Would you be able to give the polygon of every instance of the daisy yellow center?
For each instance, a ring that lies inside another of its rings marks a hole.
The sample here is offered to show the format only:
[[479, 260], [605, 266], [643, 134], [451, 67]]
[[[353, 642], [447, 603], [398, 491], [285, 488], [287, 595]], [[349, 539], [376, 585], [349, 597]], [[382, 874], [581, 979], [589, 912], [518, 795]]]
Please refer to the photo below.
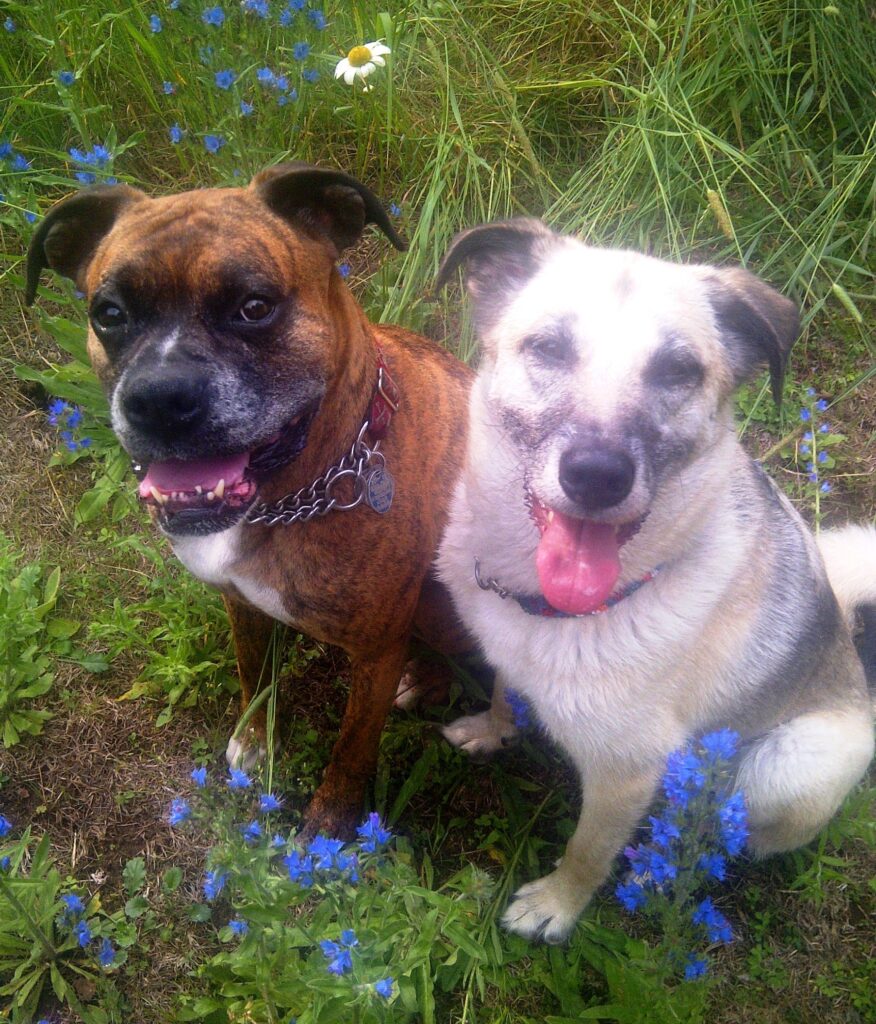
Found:
[[368, 63], [372, 58], [372, 54], [369, 48], [363, 45], [359, 45], [351, 49], [347, 55], [347, 59], [352, 67], [361, 67]]

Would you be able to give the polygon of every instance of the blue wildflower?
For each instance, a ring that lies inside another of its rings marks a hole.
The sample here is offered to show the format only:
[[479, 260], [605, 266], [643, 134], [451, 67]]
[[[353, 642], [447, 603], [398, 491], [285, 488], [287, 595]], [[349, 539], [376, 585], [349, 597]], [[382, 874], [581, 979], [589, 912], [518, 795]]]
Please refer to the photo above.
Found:
[[73, 934], [74, 934], [80, 947], [83, 948], [91, 942], [92, 936], [90, 928], [87, 922], [83, 918], [74, 925]]
[[289, 79], [285, 76], [277, 76], [273, 82], [273, 87], [281, 91], [286, 91], [289, 87]]
[[171, 95], [175, 93], [176, 89], [175, 85], [169, 81], [164, 81], [162, 87], [163, 93], [166, 95]]
[[0, 142], [0, 159], [7, 159], [11, 157], [14, 151], [12, 145], [7, 141]]
[[830, 428], [828, 423], [824, 422], [826, 423], [821, 424], [819, 428], [819, 433], [825, 434], [829, 432]]
[[228, 921], [228, 927], [236, 937], [243, 937], [248, 933], [249, 929], [248, 923], [244, 920], [237, 918]]
[[350, 948], [357, 946], [359, 943], [354, 931], [351, 929], [342, 930], [341, 937], [342, 944]]
[[828, 403], [826, 399], [819, 399], [815, 404], [815, 409], [821, 412], [826, 411], [828, 407]]
[[306, 81], [310, 83], [316, 82], [319, 78], [319, 71], [315, 69], [307, 69], [302, 72], [302, 78]]
[[228, 879], [228, 874], [218, 871], [206, 871], [203, 883], [203, 890], [208, 903], [216, 899], [223, 889]]
[[303, 856], [298, 850], [294, 850], [282, 860], [287, 868], [290, 880], [297, 883], [304, 888], [310, 888], [313, 884], [313, 862], [311, 856]]
[[667, 849], [671, 846], [672, 840], [680, 838], [680, 831], [678, 825], [674, 822], [665, 818], [657, 818], [649, 815], [651, 827], [652, 838], [655, 843], [662, 848]]
[[8, 855], [4, 855], [0, 860], [0, 872], [4, 873], [8, 871], [11, 863], [11, 857]]
[[273, 836], [271, 843], [271, 847], [275, 849], [281, 849], [285, 847], [286, 841], [283, 836], [278, 833]]
[[149, 19], [150, 29], [153, 34], [161, 33], [162, 29], [162, 23], [160, 18], [157, 14], [152, 14]]
[[177, 122], [169, 128], [169, 135], [171, 142], [175, 145], [179, 143], [183, 137], [184, 133]]
[[317, 9], [308, 10], [308, 16], [317, 30], [323, 30], [326, 28], [327, 24], [325, 17], [322, 11]]
[[306, 5], [306, 0], [289, 0], [288, 6], [289, 10], [297, 12], [303, 11]]
[[16, 24], [11, 17], [7, 17], [4, 22], [4, 28], [7, 32], [12, 33], [16, 32]]
[[245, 842], [250, 845], [255, 843], [262, 835], [262, 830], [258, 821], [254, 820], [246, 826], [241, 827], [241, 829]]
[[700, 790], [705, 782], [704, 767], [700, 760], [688, 749], [674, 751], [667, 757], [667, 766], [663, 781], [664, 790], [670, 802], [682, 807], [686, 807], [692, 793]]
[[811, 442], [813, 439], [813, 434], [811, 430], [807, 430], [803, 435], [803, 442]]
[[394, 981], [392, 977], [390, 976], [376, 982], [374, 985], [374, 989], [377, 994], [383, 998], [388, 1000], [392, 995]]
[[800, 410], [799, 418], [803, 422], [809, 422], [812, 416], [811, 412], [808, 408], [804, 408]]
[[700, 743], [707, 755], [709, 761], [712, 765], [721, 760], [727, 761], [735, 756], [739, 741], [739, 734], [731, 729], [725, 728], [705, 735], [701, 738]]
[[283, 27], [288, 27], [291, 25], [294, 18], [294, 12], [288, 9], [284, 9], [280, 14], [279, 19], [279, 24]]
[[726, 877], [726, 860], [722, 855], [715, 853], [705, 853], [700, 858], [697, 865], [699, 869], [705, 871], [707, 875], [719, 881], [724, 881]]
[[205, 9], [202, 14], [202, 20], [205, 24], [217, 27], [221, 27], [225, 20], [225, 14], [223, 9], [219, 5]]
[[13, 171], [25, 171], [31, 168], [31, 162], [25, 158], [22, 154], [17, 153], [12, 157], [11, 166]]
[[324, 940], [319, 944], [326, 959], [330, 961], [326, 969], [329, 973], [341, 976], [352, 969], [352, 958], [349, 949], [343, 948], [336, 943], [330, 940]]
[[825, 464], [828, 460], [828, 454], [824, 451], [818, 452], [817, 461], [820, 464]]
[[832, 490], [832, 486], [829, 482], [825, 481], [820, 485], [820, 491], [824, 493], [828, 493]]
[[207, 781], [207, 771], [206, 767], [203, 766], [194, 768], [190, 775], [192, 780], [198, 788], [202, 788], [206, 787]]
[[[226, 783], [230, 789], [236, 790], [249, 788], [252, 784], [252, 780], [243, 770], [233, 767], [229, 769], [229, 777]], [[208, 139], [213, 137], [207, 136]], [[215, 150], [210, 151], [215, 152]]]
[[234, 83], [236, 79], [235, 71], [229, 70], [215, 72], [215, 82], [216, 86], [224, 90], [228, 90]]
[[70, 412], [67, 418], [67, 426], [74, 429], [80, 425], [82, 421], [82, 412], [78, 407], [74, 407]]
[[314, 863], [317, 870], [328, 871], [337, 866], [336, 861], [337, 856], [341, 851], [344, 845], [342, 840], [329, 838], [324, 836], [316, 836], [307, 847], [307, 853], [315, 859]]
[[814, 388], [812, 387], [807, 387], [805, 392], [808, 397], [814, 397], [816, 393]]
[[692, 915], [693, 923], [704, 926], [711, 942], [731, 943], [733, 937], [729, 923], [722, 913], [713, 906], [711, 897], [707, 897], [697, 906]]
[[177, 798], [172, 801], [169, 813], [168, 819], [170, 826], [177, 826], [182, 824], [190, 818], [192, 814], [192, 810], [185, 800]]
[[340, 275], [344, 279], [348, 278], [351, 272], [351, 268], [349, 263], [345, 262], [339, 264], [337, 268]]
[[68, 71], [61, 71], [57, 77], [61, 85], [68, 87], [73, 85], [76, 79], [75, 73]]
[[259, 804], [259, 808], [262, 813], [268, 813], [280, 810], [281, 806], [281, 800], [272, 793], [263, 793], [260, 798]]
[[658, 851], [650, 847], [641, 845], [637, 847], [627, 847], [624, 852], [630, 861], [636, 874], [640, 876], [649, 876], [656, 884], [661, 885], [668, 881], [674, 880], [677, 876], [677, 866]]
[[256, 77], [260, 84], [268, 86], [273, 86], [276, 80], [276, 76], [272, 70], [266, 67], [257, 70]]
[[64, 919], [70, 920], [84, 913], [85, 907], [79, 896], [74, 893], [69, 893], [62, 896], [61, 900], [64, 904]]
[[647, 898], [644, 888], [639, 882], [633, 881], [626, 883], [619, 883], [616, 888], [615, 893], [616, 897], [622, 905], [628, 912], [632, 913], [644, 906]]
[[718, 809], [718, 817], [720, 825], [720, 833], [728, 854], [733, 857], [741, 852], [749, 835], [747, 810], [745, 806], [744, 795], [740, 790], [730, 796]]
[[529, 703], [516, 691], [508, 688], [505, 692], [505, 699], [512, 712], [513, 719], [513, 723], [517, 729], [522, 730], [530, 728], [532, 724]]
[[389, 203], [389, 212], [392, 217], [397, 217], [401, 215], [401, 208], [394, 202]]
[[249, 12], [253, 12], [263, 19], [269, 18], [269, 7], [268, 0], [245, 0], [244, 5], [244, 9]]
[[799, 450], [802, 455], [807, 456], [810, 454], [811, 449], [809, 444], [801, 444]]
[[379, 814], [375, 812], [371, 812], [365, 822], [356, 829], [361, 841], [360, 846], [366, 852], [372, 853], [377, 851], [378, 847], [385, 845], [392, 837], [391, 832], [382, 826]]
[[37, 214], [31, 211], [24, 211], [24, 217], [27, 222], [32, 224], [35, 223], [38, 218]]
[[702, 977], [707, 973], [708, 965], [707, 961], [703, 958], [697, 958], [690, 954], [687, 960], [685, 967], [684, 974], [685, 980], [695, 980]]
[[808, 481], [812, 483], [818, 483], [818, 476], [817, 472], [810, 472], [807, 477]]
[[253, 114], [254, 110], [254, 106], [246, 101], [241, 99], [240, 104], [240, 111], [243, 116], [249, 116]]
[[83, 437], [79, 439], [79, 445], [81, 449], [86, 449], [91, 447], [93, 442], [90, 437]]
[[169, 10], [177, 10], [180, 6], [181, 0], [170, 0], [168, 7]]
[[116, 951], [111, 941], [105, 937], [102, 942], [98, 952], [98, 961], [101, 967], [106, 969], [112, 966], [116, 957]]
[[199, 59], [202, 64], [207, 65], [211, 62], [214, 54], [214, 47], [211, 45], [207, 45], [199, 48]]
[[298, 42], [293, 47], [293, 58], [298, 61], [304, 61], [309, 56], [311, 47], [309, 43], [305, 42]]
[[0, 838], [6, 837], [11, 831], [13, 827], [11, 821], [0, 813]]

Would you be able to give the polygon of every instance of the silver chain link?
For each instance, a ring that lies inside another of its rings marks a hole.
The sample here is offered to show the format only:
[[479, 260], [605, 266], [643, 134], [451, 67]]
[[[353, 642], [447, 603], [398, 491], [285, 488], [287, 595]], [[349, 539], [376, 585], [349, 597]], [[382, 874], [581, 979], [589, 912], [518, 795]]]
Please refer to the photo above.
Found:
[[[365, 480], [366, 471], [370, 472], [374, 464], [385, 465], [385, 457], [380, 450], [380, 440], [370, 447], [363, 440], [369, 426], [367, 418], [349, 451], [334, 465], [330, 467], [310, 485], [273, 503], [257, 503], [248, 510], [245, 517], [247, 522], [269, 525], [288, 524], [299, 521], [308, 521], [317, 516], [324, 516], [333, 510], [342, 511], [354, 509], [365, 500], [366, 485]], [[343, 502], [332, 495], [333, 488], [346, 477], [353, 481], [354, 495], [351, 501]]]

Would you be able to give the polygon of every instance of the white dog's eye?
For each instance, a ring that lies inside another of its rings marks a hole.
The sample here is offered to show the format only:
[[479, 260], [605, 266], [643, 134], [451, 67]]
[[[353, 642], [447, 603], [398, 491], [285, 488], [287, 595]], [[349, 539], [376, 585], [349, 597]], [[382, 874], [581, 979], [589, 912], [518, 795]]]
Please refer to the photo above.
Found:
[[570, 340], [562, 335], [533, 335], [525, 339], [522, 347], [524, 351], [546, 365], [557, 367], [565, 367], [573, 365], [575, 361], [575, 350]]

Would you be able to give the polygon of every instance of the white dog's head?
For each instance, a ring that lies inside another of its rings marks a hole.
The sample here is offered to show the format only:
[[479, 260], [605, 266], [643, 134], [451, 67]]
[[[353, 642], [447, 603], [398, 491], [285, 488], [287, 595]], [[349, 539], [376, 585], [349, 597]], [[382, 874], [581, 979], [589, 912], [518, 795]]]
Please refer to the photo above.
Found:
[[555, 607], [578, 614], [603, 601], [617, 576], [619, 547], [638, 529], [663, 485], [727, 434], [732, 393], [764, 363], [770, 368], [774, 396], [779, 399], [786, 359], [799, 330], [796, 305], [744, 270], [672, 264], [629, 251], [596, 249], [555, 233], [538, 220], [520, 219], [477, 227], [456, 237], [439, 272], [440, 285], [462, 264], [483, 348], [482, 370], [489, 377], [488, 402], [509, 441], [520, 453], [542, 539], [538, 552], [539, 574], [545, 596]]

